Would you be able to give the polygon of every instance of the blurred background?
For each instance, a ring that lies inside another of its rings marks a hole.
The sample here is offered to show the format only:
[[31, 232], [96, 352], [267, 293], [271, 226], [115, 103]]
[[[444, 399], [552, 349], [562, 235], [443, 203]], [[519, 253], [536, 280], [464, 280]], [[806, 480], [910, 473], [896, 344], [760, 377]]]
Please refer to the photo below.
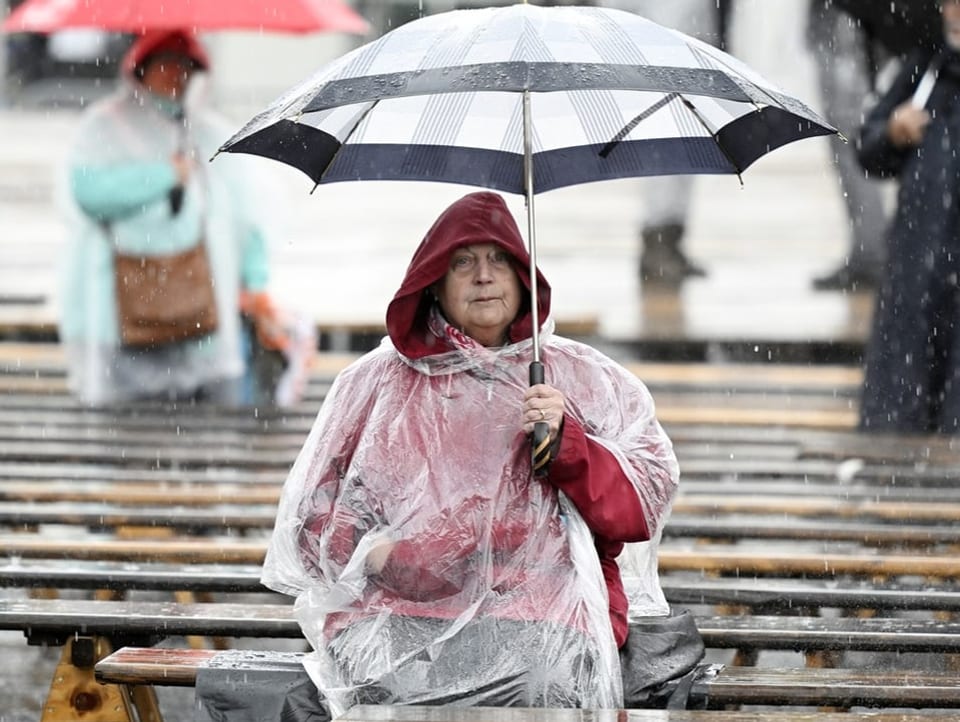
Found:
[[[766, 360], [799, 356], [804, 360], [855, 360], [868, 330], [872, 293], [815, 292], [810, 280], [844, 261], [849, 225], [833, 163], [841, 142], [835, 138], [819, 138], [792, 144], [765, 156], [745, 173], [742, 186], [735, 177], [699, 177], [696, 182], [685, 243], [688, 253], [709, 269], [709, 275], [666, 293], [642, 288], [637, 277], [637, 229], [644, 212], [637, 179], [560, 189], [537, 197], [541, 265], [554, 283], [556, 315], [593, 324], [601, 337], [625, 355]], [[0, 327], [6, 336], [50, 340], [56, 311], [56, 263], [65, 235], [56, 212], [57, 175], [80, 110], [114, 88], [118, 61], [131, 41], [130, 35], [79, 29], [46, 35], [15, 33], [0, 38]], [[310, 313], [322, 324], [379, 324], [411, 252], [436, 213], [470, 188], [409, 183], [332, 184], [311, 192], [311, 182], [292, 169], [264, 159], [262, 172], [274, 178], [275, 195], [265, 201], [283, 206], [285, 242], [272, 249], [273, 293], [280, 301]], [[269, 102], [329, 60], [399, 24], [423, 15], [469, 5], [499, 4], [448, 0], [354, 0], [351, 4], [372, 24], [368, 36], [327, 33], [298, 35], [251, 32], [217, 32], [203, 35], [214, 68], [199, 91], [238, 128]], [[817, 111], [822, 106], [813, 60], [806, 39], [809, 0], [732, 0], [726, 49]], [[375, 342], [370, 338], [334, 341], [323, 335], [322, 343], [361, 350]], [[583, 256], [570, 251], [591, 244], [590, 272], [584, 275]], [[330, 272], [363, 263], [363, 274]], [[522, 198], [507, 199], [517, 214], [523, 213]]]

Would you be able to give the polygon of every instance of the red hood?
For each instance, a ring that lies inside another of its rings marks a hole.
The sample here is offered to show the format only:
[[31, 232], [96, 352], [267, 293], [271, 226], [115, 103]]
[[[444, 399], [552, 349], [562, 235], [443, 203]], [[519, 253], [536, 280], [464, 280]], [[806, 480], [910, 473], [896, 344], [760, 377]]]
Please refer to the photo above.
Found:
[[[387, 309], [386, 318], [387, 331], [396, 349], [409, 358], [418, 358], [446, 351], [451, 348], [430, 333], [426, 321], [431, 301], [423, 291], [445, 275], [452, 252], [456, 249], [470, 244], [495, 243], [516, 258], [515, 270], [527, 291], [519, 313], [508, 331], [511, 342], [518, 342], [532, 335], [532, 318], [530, 312], [530, 259], [515, 221], [501, 196], [487, 191], [468, 194], [451, 205], [444, 211], [429, 230], [414, 254], [401, 285]], [[550, 313], [550, 286], [538, 270], [539, 317], [541, 325]]]
[[133, 43], [125, 55], [122, 62], [122, 72], [126, 77], [134, 78], [136, 69], [151, 55], [160, 52], [175, 52], [185, 55], [193, 60], [199, 69], [208, 70], [210, 65], [209, 57], [194, 33], [184, 30], [150, 30], [139, 36]]

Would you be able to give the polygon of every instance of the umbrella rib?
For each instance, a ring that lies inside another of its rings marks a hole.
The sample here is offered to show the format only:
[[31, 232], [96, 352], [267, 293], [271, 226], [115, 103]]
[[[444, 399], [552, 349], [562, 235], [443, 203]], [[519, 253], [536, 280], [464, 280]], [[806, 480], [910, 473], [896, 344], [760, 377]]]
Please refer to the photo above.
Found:
[[630, 121], [599, 151], [600, 158], [606, 158], [614, 149], [625, 138], [642, 122], [677, 98], [681, 97], [678, 93], [673, 92], [666, 95]]
[[327, 162], [320, 176], [320, 180], [316, 181], [309, 194], [312, 195], [321, 183], [323, 178], [333, 166], [338, 156], [343, 149], [347, 142], [359, 126], [372, 110], [380, 101], [372, 101], [369, 105], [358, 117], [356, 121], [350, 129], [344, 136], [337, 149]]
[[709, 126], [693, 103], [688, 99], [680, 95], [680, 99], [700, 124], [710, 135], [718, 147], [735, 171], [741, 186], [743, 188], [742, 170], [736, 163], [733, 158], [720, 141], [717, 133]]

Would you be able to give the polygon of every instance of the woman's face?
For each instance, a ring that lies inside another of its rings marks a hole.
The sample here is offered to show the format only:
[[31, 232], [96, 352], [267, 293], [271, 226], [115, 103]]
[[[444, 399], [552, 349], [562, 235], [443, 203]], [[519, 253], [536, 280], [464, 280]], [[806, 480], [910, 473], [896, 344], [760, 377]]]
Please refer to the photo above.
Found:
[[176, 100], [182, 101], [194, 69], [192, 61], [184, 55], [172, 53], [158, 53], [148, 59], [145, 64], [142, 80], [143, 85], [154, 94]]
[[960, 0], [944, 0], [941, 4], [941, 12], [943, 20], [945, 38], [949, 47], [954, 50], [960, 50]]
[[506, 331], [518, 313], [522, 299], [521, 283], [514, 269], [512, 256], [493, 243], [482, 243], [459, 248], [452, 254], [447, 272], [435, 289], [442, 311], [449, 322], [484, 346], [500, 346], [506, 342]]

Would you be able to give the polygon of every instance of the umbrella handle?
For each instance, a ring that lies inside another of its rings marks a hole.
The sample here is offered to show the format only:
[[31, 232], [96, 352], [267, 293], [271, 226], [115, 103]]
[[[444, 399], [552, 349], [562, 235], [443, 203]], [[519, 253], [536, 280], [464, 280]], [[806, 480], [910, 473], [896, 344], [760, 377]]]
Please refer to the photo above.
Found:
[[[549, 427], [545, 421], [535, 422], [532, 437], [532, 465], [534, 474], [544, 470], [551, 457], [550, 450]], [[544, 383], [544, 368], [542, 363], [538, 361], [532, 361], [529, 367], [529, 377], [531, 386]]]

